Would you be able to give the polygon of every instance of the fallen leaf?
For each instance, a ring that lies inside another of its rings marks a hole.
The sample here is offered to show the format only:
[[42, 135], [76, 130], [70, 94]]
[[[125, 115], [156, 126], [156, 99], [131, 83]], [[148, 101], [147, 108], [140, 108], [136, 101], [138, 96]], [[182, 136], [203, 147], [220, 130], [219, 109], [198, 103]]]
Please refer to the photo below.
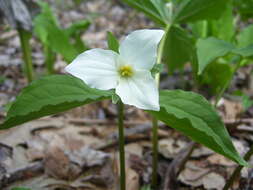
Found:
[[203, 185], [205, 189], [210, 190], [208, 189], [222, 190], [222, 188], [223, 188], [225, 184], [225, 180], [224, 177], [214, 172], [210, 173], [204, 176], [202, 180], [203, 181]]

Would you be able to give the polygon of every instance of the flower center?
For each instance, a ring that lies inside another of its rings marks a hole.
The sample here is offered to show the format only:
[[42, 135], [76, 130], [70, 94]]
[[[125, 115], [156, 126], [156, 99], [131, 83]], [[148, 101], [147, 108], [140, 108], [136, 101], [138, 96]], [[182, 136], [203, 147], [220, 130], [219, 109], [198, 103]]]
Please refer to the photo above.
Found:
[[133, 73], [133, 69], [131, 65], [124, 65], [120, 67], [118, 71], [120, 76], [123, 77], [127, 78], [132, 76], [134, 72]]

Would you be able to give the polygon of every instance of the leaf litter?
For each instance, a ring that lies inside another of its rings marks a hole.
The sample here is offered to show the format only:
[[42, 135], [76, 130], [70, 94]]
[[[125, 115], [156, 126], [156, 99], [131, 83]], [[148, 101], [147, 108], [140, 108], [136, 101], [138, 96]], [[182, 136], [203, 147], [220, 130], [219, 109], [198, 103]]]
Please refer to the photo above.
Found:
[[[16, 186], [23, 186], [38, 190], [55, 189], [95, 189], [100, 190], [117, 189], [119, 171], [117, 145], [117, 131], [115, 117], [117, 113], [115, 106], [107, 101], [75, 109], [64, 114], [60, 114], [55, 117], [48, 117], [28, 123], [10, 130], [0, 132], [0, 189], [10, 189]], [[78, 8], [72, 8], [73, 4], [69, 1], [60, 5], [51, 0], [51, 2], [60, 18], [61, 25], [65, 27], [74, 20], [85, 18], [93, 18], [93, 23], [91, 27], [82, 37], [90, 47], [106, 47], [106, 31], [111, 31], [117, 36], [121, 36], [135, 29], [154, 27], [153, 23], [149, 21], [142, 15], [125, 7], [121, 3], [103, 0], [80, 3]], [[127, 182], [129, 190], [136, 190], [145, 185], [149, 185], [151, 177], [151, 125], [147, 125], [151, 118], [143, 112], [128, 106], [126, 113], [126, 130], [127, 142], [126, 149], [127, 171]], [[197, 146], [189, 158], [184, 168], [179, 174], [179, 178], [172, 176], [179, 189], [221, 189], [235, 167], [234, 163], [202, 146]], [[12, 30], [0, 31], [0, 74], [5, 77], [0, 85], [0, 119], [5, 118], [5, 106], [8, 102], [13, 100], [17, 93], [25, 86], [26, 82], [22, 75], [22, 62], [17, 33]], [[241, 154], [245, 153], [253, 139], [251, 131], [253, 121], [245, 123], [242, 106], [238, 101], [225, 98], [221, 103], [219, 107], [221, 115], [225, 123], [232, 123], [234, 127], [228, 130], [239, 140], [233, 139], [235, 145]], [[171, 129], [161, 125], [159, 132], [159, 157], [159, 176], [162, 187], [167, 176], [165, 174], [177, 155], [191, 144], [190, 140]], [[235, 188], [245, 189], [252, 186], [253, 180], [252, 169], [243, 169], [241, 179], [235, 184]], [[36, 40], [32, 38], [33, 58], [37, 70], [42, 70], [44, 59], [41, 49]], [[175, 88], [179, 79], [177, 75], [165, 78], [162, 84], [165, 88], [171, 87]], [[66, 64], [59, 56], [55, 66], [58, 72], [62, 72]], [[244, 75], [249, 73], [242, 71], [239, 77], [240, 81], [248, 79]], [[62, 8], [69, 11], [57, 12], [63, 4], [70, 5]], [[252, 113], [247, 112], [246, 119], [252, 117]], [[235, 123], [240, 120], [240, 125]], [[186, 77], [191, 78], [185, 73]], [[249, 87], [248, 91], [253, 90]], [[129, 15], [130, 19], [126, 19]]]

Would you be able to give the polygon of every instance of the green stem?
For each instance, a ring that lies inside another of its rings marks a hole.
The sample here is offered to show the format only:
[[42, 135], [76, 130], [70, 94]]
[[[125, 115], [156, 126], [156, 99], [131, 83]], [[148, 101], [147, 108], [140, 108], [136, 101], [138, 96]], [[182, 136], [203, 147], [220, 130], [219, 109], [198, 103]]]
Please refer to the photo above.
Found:
[[219, 101], [223, 95], [225, 91], [228, 87], [230, 85], [231, 81], [232, 80], [234, 75], [239, 68], [242, 60], [241, 59], [239, 60], [238, 61], [235, 67], [234, 68], [230, 78], [229, 79], [218, 94], [215, 101], [215, 106], [216, 108]]
[[[158, 121], [157, 119], [153, 117], [152, 120], [152, 149], [153, 153], [152, 166], [152, 186], [155, 190], [157, 187], [157, 178], [158, 160]], [[164, 47], [165, 45], [164, 38], [163, 38], [160, 43], [158, 51], [157, 62], [157, 64], [162, 64], [162, 59]], [[159, 88], [160, 80], [160, 73], [157, 73], [155, 77], [156, 83], [158, 88]], [[167, 31], [170, 29], [170, 25], [169, 24], [166, 28], [166, 32]]]
[[155, 188], [157, 187], [157, 177], [158, 161], [158, 120], [155, 118], [153, 118], [152, 121], [152, 150], [153, 154], [152, 163], [152, 187]]
[[202, 34], [202, 38], [206, 38], [208, 35], [208, 22], [209, 21], [205, 20], [201, 22], [203, 22]]
[[54, 68], [54, 64], [56, 59], [56, 55], [55, 54], [50, 47], [46, 46], [44, 46], [45, 63], [45, 65], [47, 69], [47, 74], [53, 74], [55, 73]]
[[34, 78], [33, 68], [31, 54], [31, 48], [29, 42], [29, 41], [31, 37], [31, 33], [21, 28], [18, 29], [18, 30], [21, 46], [22, 47], [23, 59], [25, 63], [25, 71], [28, 81], [31, 82]]
[[[239, 177], [240, 173], [243, 168], [243, 166], [239, 165], [234, 171], [233, 173], [225, 185], [223, 189], [224, 190], [228, 190], [233, 184], [235, 180]], [[248, 161], [251, 157], [253, 153], [253, 144], [250, 149], [245, 155], [244, 157], [245, 161]]]
[[124, 106], [120, 99], [120, 101], [118, 103], [118, 122], [119, 142], [119, 147], [120, 165], [120, 190], [125, 190], [126, 188], [126, 184], [125, 180], [126, 176], [125, 171], [125, 155], [124, 146], [125, 142], [124, 137]]

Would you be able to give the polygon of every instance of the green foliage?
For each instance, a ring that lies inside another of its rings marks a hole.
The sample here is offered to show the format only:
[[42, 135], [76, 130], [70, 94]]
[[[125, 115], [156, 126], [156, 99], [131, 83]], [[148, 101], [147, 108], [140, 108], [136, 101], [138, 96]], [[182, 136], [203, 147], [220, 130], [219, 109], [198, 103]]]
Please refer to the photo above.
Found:
[[108, 47], [109, 49], [114, 51], [118, 53], [119, 51], [119, 43], [117, 39], [111, 32], [107, 32], [107, 41]]
[[[50, 47], [53, 51], [62, 55], [66, 61], [70, 62], [71, 61], [81, 52], [87, 49], [81, 42], [80, 37], [80, 29], [85, 30], [89, 27], [89, 22], [87, 21], [82, 21], [75, 23], [71, 26], [68, 28], [64, 30], [61, 28], [57, 22], [57, 20], [48, 4], [44, 2], [40, 1], [39, 0], [39, 4], [42, 10], [40, 14], [34, 18], [34, 31], [37, 37], [40, 39], [44, 46]], [[75, 41], [73, 44], [71, 41], [72, 37], [74, 37]]]
[[240, 55], [246, 58], [252, 57], [253, 55], [253, 44], [250, 45], [246, 47], [237, 49], [232, 52]]
[[166, 25], [169, 21], [169, 11], [166, 5], [166, 1], [164, 0], [122, 0], [125, 2], [129, 5], [144, 13], [149, 17], [155, 22], [164, 27], [166, 26]]
[[[253, 44], [243, 48], [237, 48], [232, 44], [228, 42], [214, 38], [215, 37], [209, 37], [211, 38], [203, 39], [199, 39], [196, 46], [197, 46], [198, 67], [198, 74], [200, 75], [208, 65], [209, 64], [213, 62], [217, 59], [221, 57], [223, 57], [229, 54], [236, 54], [244, 58], [250, 57], [253, 56]], [[230, 63], [230, 61], [226, 59], [227, 63]]]
[[76, 49], [79, 52], [77, 53], [82, 53], [84, 51], [89, 49], [86, 45], [82, 40], [81, 37], [81, 33], [86, 30], [87, 30], [90, 25], [90, 22], [86, 20], [82, 20], [74, 23], [69, 27], [65, 29], [64, 28], [64, 32], [70, 39], [73, 38], [74, 40], [73, 45]]
[[154, 78], [156, 77], [154, 76], [158, 73], [161, 73], [163, 71], [164, 67], [164, 65], [162, 64], [155, 64], [153, 68], [151, 69], [151, 73]]
[[201, 82], [203, 84], [209, 84], [210, 87], [213, 94], [218, 94], [227, 84], [230, 80], [233, 74], [233, 70], [231, 66], [227, 64], [215, 62], [211, 64], [207, 66], [208, 67], [204, 70], [203, 77], [203, 78]]
[[167, 28], [166, 33], [164, 37], [164, 44], [163, 49], [164, 47], [163, 54], [163, 62], [168, 65], [169, 69], [169, 72], [173, 72], [175, 69], [179, 69], [183, 67], [186, 62], [190, 61], [194, 62], [195, 56], [195, 52], [194, 41], [185, 31], [180, 28], [175, 26], [172, 26]]
[[16, 100], [11, 106], [7, 114], [7, 116], [3, 124], [0, 124], [0, 129], [4, 129], [12, 127], [26, 122], [35, 119], [48, 115], [54, 114], [74, 108], [80, 106], [100, 100], [111, 97], [112, 93], [111, 91], [103, 91], [90, 88], [79, 79], [66, 75], [51, 75], [32, 82], [28, 87], [24, 88]]
[[3, 76], [0, 76], [0, 84], [5, 83], [3, 82], [7, 79]]
[[249, 108], [253, 105], [253, 101], [249, 96], [245, 95], [243, 95], [242, 98], [242, 105], [245, 111], [246, 110]]
[[233, 37], [234, 39], [235, 32], [235, 28], [233, 14], [233, 8], [232, 3], [229, 3], [221, 16], [218, 20], [213, 20], [209, 21], [211, 29], [210, 35], [222, 40], [227, 41], [232, 41]]
[[209, 37], [211, 38], [203, 39], [199, 39], [196, 46], [197, 46], [198, 67], [198, 74], [201, 74], [204, 70], [208, 64], [214, 61], [218, 58], [226, 55], [236, 48], [231, 44], [227, 42], [221, 40], [215, 39], [217, 38]]
[[251, 19], [253, 16], [253, 0], [234, 0], [234, 5], [240, 14], [242, 18], [246, 20], [247, 19]]
[[152, 190], [150, 185], [144, 185], [146, 186], [142, 186], [141, 189], [142, 190]]
[[222, 14], [223, 13], [227, 3], [230, 0], [177, 0], [174, 6], [175, 6], [175, 12], [173, 15], [173, 23], [181, 23], [192, 22], [200, 20], [215, 19], [219, 18]]
[[253, 24], [250, 25], [240, 32], [238, 36], [238, 46], [241, 47], [245, 47], [251, 45], [253, 45]]
[[206, 146], [214, 151], [223, 155], [239, 164], [244, 166], [248, 165], [240, 156], [235, 149], [230, 139], [230, 137], [225, 127], [220, 118], [212, 106], [201, 96], [192, 92], [187, 92], [179, 90], [169, 91], [171, 90], [166, 90], [160, 92], [160, 104], [161, 110], [158, 112], [153, 111], [149, 111], [153, 116], [162, 121], [168, 125], [178, 130], [195, 141], [200, 143]]

